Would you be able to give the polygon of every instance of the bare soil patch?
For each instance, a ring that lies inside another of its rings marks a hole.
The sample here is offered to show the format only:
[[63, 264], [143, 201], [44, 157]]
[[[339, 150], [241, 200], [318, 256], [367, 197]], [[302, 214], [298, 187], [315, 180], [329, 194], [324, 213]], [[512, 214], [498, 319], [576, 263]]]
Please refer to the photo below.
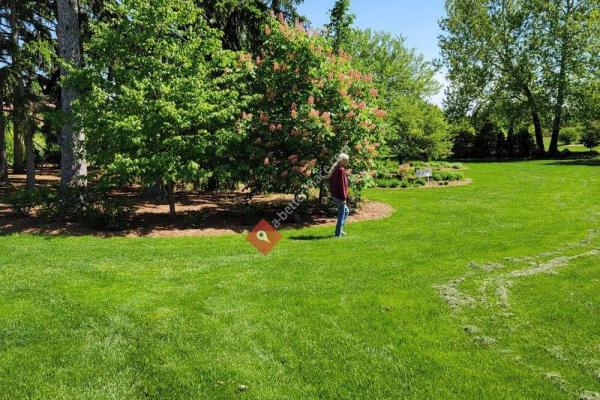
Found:
[[427, 182], [424, 186], [421, 186], [421, 188], [439, 188], [448, 187], [463, 186], [468, 185], [472, 183], [472, 179], [470, 178], [466, 178], [462, 180], [449, 181], [445, 184], [439, 184], [441, 183], [435, 181], [431, 181]]

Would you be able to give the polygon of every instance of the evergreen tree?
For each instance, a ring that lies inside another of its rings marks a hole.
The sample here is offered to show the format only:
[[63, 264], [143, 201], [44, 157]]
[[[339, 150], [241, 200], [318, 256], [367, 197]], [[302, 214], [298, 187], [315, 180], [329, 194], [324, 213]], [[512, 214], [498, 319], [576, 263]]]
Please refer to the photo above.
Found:
[[79, 9], [78, 0], [57, 0], [58, 12], [57, 16], [59, 53], [63, 63], [61, 67], [62, 86], [61, 103], [64, 121], [62, 126], [60, 143], [61, 149], [61, 183], [62, 187], [78, 184], [80, 179], [87, 175], [87, 165], [85, 159], [83, 145], [83, 131], [75, 129], [70, 121], [72, 104], [78, 99], [78, 92], [68, 85], [66, 81], [70, 68], [77, 68], [81, 65], [80, 40]]
[[326, 25], [327, 33], [333, 40], [333, 48], [336, 52], [341, 49], [346, 49], [350, 41], [352, 25], [354, 21], [355, 17], [350, 11], [350, 0], [336, 0], [336, 1], [333, 7], [329, 12], [330, 16], [330, 22]]

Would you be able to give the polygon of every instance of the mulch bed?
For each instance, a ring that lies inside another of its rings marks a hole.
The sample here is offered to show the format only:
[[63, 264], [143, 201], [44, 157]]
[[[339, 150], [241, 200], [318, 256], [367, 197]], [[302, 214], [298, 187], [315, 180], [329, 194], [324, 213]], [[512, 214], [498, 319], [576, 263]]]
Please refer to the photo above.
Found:
[[[25, 217], [14, 214], [8, 205], [0, 200], [0, 234], [26, 233], [31, 234], [62, 235], [129, 236], [171, 237], [176, 236], [212, 236], [247, 232], [262, 218], [271, 221], [293, 200], [293, 196], [281, 194], [259, 195], [249, 200], [247, 195], [237, 192], [211, 194], [196, 192], [180, 193], [176, 197], [177, 216], [173, 219], [169, 217], [169, 208], [167, 203], [147, 201], [132, 193], [121, 193], [135, 200], [135, 212], [128, 229], [116, 232], [111, 232], [93, 229], [83, 223], [73, 222], [48, 222], [36, 217]], [[289, 220], [282, 226], [289, 228], [329, 225], [334, 225], [336, 221], [335, 216], [329, 215], [314, 204], [310, 204], [307, 215], [300, 220]], [[361, 208], [350, 216], [348, 222], [379, 219], [389, 217], [394, 211], [392, 207], [383, 203], [367, 201], [362, 204]], [[37, 175], [37, 181], [41, 186], [58, 182], [57, 171], [49, 170]], [[23, 186], [25, 179], [24, 175], [11, 175], [10, 179], [12, 186]], [[8, 188], [0, 189], [0, 196], [6, 195]]]

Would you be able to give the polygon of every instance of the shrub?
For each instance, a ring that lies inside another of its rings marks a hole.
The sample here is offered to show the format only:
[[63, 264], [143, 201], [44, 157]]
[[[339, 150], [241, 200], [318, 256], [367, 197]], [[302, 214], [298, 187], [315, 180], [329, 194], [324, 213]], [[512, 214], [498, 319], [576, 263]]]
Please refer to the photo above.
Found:
[[433, 161], [429, 162], [417, 161], [412, 161], [409, 165], [415, 168], [425, 168], [429, 167], [435, 170], [440, 170], [445, 168], [458, 169], [462, 169], [462, 163], [456, 162], [452, 163], [445, 161]]
[[397, 175], [399, 171], [399, 167], [398, 162], [394, 159], [379, 159], [375, 161], [375, 165], [374, 170], [376, 178], [389, 178]]
[[486, 122], [476, 134], [474, 140], [474, 156], [485, 158], [485, 157], [498, 156], [498, 151], [499, 147], [498, 142], [501, 133], [497, 125], [492, 122]]
[[[40, 197], [38, 216], [45, 219], [53, 221], [82, 220], [85, 212], [85, 207], [91, 205], [93, 200], [90, 195], [92, 189], [87, 187], [76, 187], [57, 188], [56, 186], [55, 190], [49, 191], [42, 197]], [[62, 196], [58, 195], [60, 189], [62, 192]]]
[[452, 153], [454, 158], [465, 158], [472, 157], [474, 152], [474, 145], [475, 131], [471, 124], [465, 121], [450, 126], [450, 132], [452, 139]]
[[387, 188], [392, 187], [393, 183], [398, 180], [394, 178], [385, 177], [385, 178], [376, 179], [375, 182], [376, 186], [384, 188]]
[[510, 129], [505, 143], [506, 155], [510, 157], [527, 158], [531, 157], [532, 155], [536, 153], [537, 149], [532, 135], [526, 127], [522, 127], [515, 135], [514, 130]]
[[33, 209], [37, 208], [37, 217], [51, 221], [81, 221], [97, 229], [110, 230], [121, 230], [126, 227], [134, 211], [133, 203], [127, 199], [110, 197], [107, 190], [93, 187], [69, 187], [60, 189], [64, 194], [59, 199], [58, 192], [59, 188], [37, 188], [32, 190], [20, 189], [12, 193], [9, 198], [12, 209], [16, 212], [25, 216], [31, 216]]
[[560, 130], [559, 136], [559, 140], [562, 144], [567, 145], [578, 142], [581, 136], [582, 131], [582, 127], [565, 127]]
[[234, 211], [244, 218], [245, 223], [250, 224], [256, 223], [257, 217], [259, 211], [255, 205], [245, 202], [234, 207]]
[[416, 169], [412, 167], [408, 164], [403, 164], [399, 166], [398, 171], [398, 177], [401, 179], [406, 179], [414, 175]]
[[114, 199], [107, 196], [102, 196], [86, 208], [84, 216], [87, 223], [94, 228], [99, 229], [113, 231], [119, 231], [125, 229], [129, 224], [129, 222], [135, 210], [132, 202], [126, 199]]
[[465, 175], [461, 172], [449, 171], [435, 171], [432, 175], [432, 179], [436, 181], [452, 181], [463, 180]]
[[[387, 188], [392, 187], [408, 187], [425, 185], [428, 181], [424, 178], [415, 178], [415, 168], [432, 168], [434, 172], [431, 179], [438, 182], [451, 181], [464, 180], [464, 174], [456, 169], [462, 168], [462, 163], [451, 163], [444, 161], [434, 161], [430, 162], [418, 161], [414, 161], [409, 164], [403, 164], [397, 167], [397, 173], [392, 173], [387, 170], [382, 172], [378, 172], [378, 176], [375, 180], [375, 186]], [[385, 163], [379, 163], [377, 164], [389, 168], [389, 164]]]
[[23, 216], [30, 216], [34, 208], [39, 205], [39, 197], [37, 189], [32, 190], [24, 189], [17, 189], [10, 193], [9, 194], [7, 199], [12, 211]]
[[600, 121], [594, 121], [587, 126], [586, 126], [581, 137], [581, 143], [585, 146], [591, 150], [595, 147], [600, 145]]
[[531, 134], [525, 126], [516, 133], [510, 128], [506, 137], [500, 128], [493, 122], [485, 122], [479, 131], [476, 132], [466, 120], [459, 124], [452, 126], [453, 136], [453, 146], [452, 150], [454, 158], [478, 158], [501, 157], [510, 157], [527, 158], [532, 156], [536, 151], [535, 143]]
[[360, 190], [356, 188], [351, 187], [349, 193], [349, 197], [347, 200], [348, 207], [350, 208], [350, 213], [352, 214], [354, 213], [362, 207], [362, 194]]

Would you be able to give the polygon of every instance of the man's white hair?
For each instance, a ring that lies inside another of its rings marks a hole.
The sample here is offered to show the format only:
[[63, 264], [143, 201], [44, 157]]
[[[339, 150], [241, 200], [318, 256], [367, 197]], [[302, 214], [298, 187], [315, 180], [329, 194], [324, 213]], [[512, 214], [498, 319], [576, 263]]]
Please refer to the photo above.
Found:
[[327, 177], [330, 178], [337, 167], [340, 161], [344, 160], [348, 161], [350, 159], [349, 158], [348, 154], [344, 153], [341, 153], [337, 155], [336, 160], [337, 160], [332, 166], [328, 172], [328, 173]]

